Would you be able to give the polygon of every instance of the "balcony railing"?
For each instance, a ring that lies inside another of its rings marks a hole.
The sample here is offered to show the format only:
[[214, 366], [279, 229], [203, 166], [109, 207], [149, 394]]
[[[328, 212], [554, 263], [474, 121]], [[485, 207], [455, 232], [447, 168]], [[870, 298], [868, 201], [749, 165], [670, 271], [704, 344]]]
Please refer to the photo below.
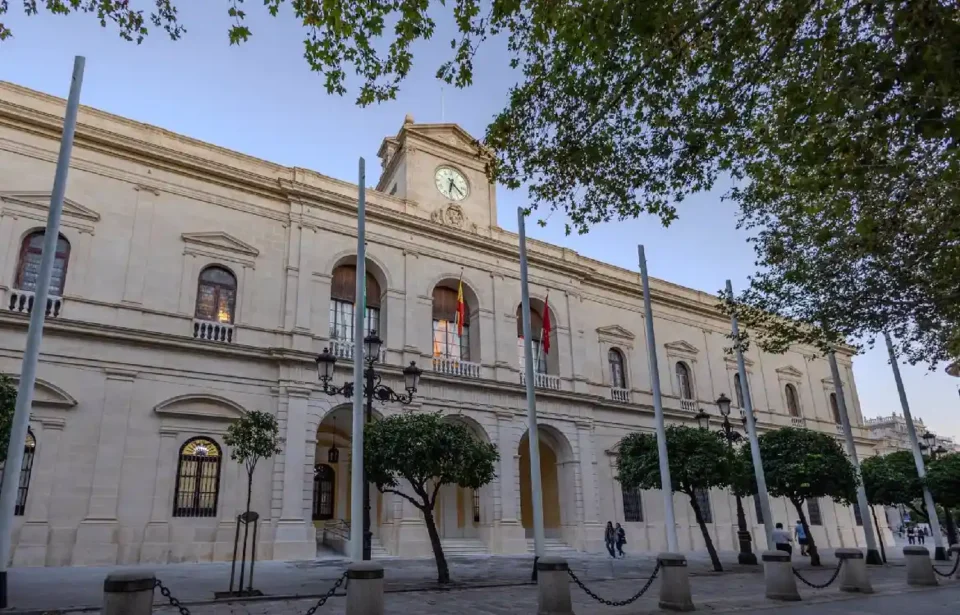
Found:
[[480, 364], [449, 357], [438, 356], [433, 358], [433, 370], [437, 373], [467, 378], [480, 378], [481, 372], [481, 368]]
[[[339, 359], [353, 361], [354, 357], [354, 342], [340, 339], [330, 339], [330, 352]], [[385, 363], [386, 355], [386, 348], [382, 346], [379, 359], [379, 363]]]
[[[25, 314], [29, 314], [32, 310], [35, 300], [35, 293], [31, 291], [11, 289], [6, 302], [6, 308], [11, 311]], [[55, 318], [59, 316], [62, 310], [63, 300], [60, 296], [49, 295], [47, 301], [46, 317], [51, 318]]]
[[790, 417], [792, 427], [801, 428], [805, 428], [805, 419], [801, 417]]
[[[535, 373], [534, 378], [534, 383], [535, 387], [553, 390], [560, 390], [560, 377], [555, 375], [540, 373]], [[525, 376], [524, 372], [520, 372], [520, 382], [523, 386], [525, 383]]]
[[234, 339], [234, 326], [233, 324], [210, 321], [195, 318], [193, 321], [193, 338], [210, 341], [226, 343], [232, 343]]
[[680, 399], [681, 410], [692, 412], [697, 412], [697, 404], [696, 400], [692, 399]]
[[626, 388], [611, 387], [611, 397], [614, 401], [626, 403], [630, 403], [630, 390]]

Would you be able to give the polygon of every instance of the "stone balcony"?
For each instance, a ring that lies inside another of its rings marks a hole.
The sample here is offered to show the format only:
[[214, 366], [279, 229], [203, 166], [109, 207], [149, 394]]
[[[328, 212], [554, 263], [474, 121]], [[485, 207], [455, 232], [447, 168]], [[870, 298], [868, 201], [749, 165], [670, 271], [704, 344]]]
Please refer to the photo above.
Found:
[[800, 417], [795, 417], [791, 416], [790, 419], [791, 426], [797, 428], [806, 428], [806, 422], [804, 418]]
[[610, 391], [612, 400], [623, 403], [630, 403], [631, 399], [630, 390], [626, 388], [611, 387]]
[[[32, 310], [35, 300], [35, 292], [15, 289], [9, 289], [4, 304], [5, 308], [10, 311], [25, 314], [29, 314]], [[63, 298], [58, 296], [49, 295], [47, 301], [46, 318], [55, 318], [60, 316], [63, 308]]]
[[[330, 346], [329, 350], [336, 358], [353, 362], [355, 353], [355, 345], [353, 341], [337, 339], [331, 339], [329, 342]], [[381, 345], [380, 357], [378, 357], [378, 362], [382, 363], [386, 363], [386, 347]]]
[[682, 410], [689, 412], [696, 413], [697, 411], [697, 404], [696, 400], [692, 399], [680, 399], [680, 405]]
[[[560, 390], [560, 377], [553, 374], [535, 373], [534, 378], [534, 384], [536, 388], [540, 388], [552, 390]], [[525, 374], [521, 370], [520, 375], [520, 381], [521, 385], [525, 385]]]
[[450, 357], [440, 356], [435, 356], [432, 361], [434, 372], [441, 374], [464, 378], [481, 378], [481, 364]]
[[193, 337], [197, 339], [225, 343], [232, 343], [234, 339], [235, 328], [233, 324], [193, 318]]

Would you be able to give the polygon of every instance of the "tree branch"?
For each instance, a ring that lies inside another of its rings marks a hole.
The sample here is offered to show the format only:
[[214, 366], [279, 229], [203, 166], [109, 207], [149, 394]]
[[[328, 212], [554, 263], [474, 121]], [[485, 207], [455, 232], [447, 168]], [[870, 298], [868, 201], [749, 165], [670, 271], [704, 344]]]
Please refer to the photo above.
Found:
[[400, 491], [390, 488], [380, 489], [381, 493], [392, 493], [400, 496], [408, 500], [415, 506], [422, 511], [425, 510], [425, 506], [408, 495]]

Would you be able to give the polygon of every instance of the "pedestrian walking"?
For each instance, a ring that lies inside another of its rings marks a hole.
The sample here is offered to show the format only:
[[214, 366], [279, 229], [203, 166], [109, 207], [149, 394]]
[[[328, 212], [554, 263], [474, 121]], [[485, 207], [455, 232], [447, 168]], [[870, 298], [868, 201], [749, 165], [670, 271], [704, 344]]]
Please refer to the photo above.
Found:
[[792, 555], [792, 536], [783, 527], [783, 523], [776, 523], [775, 529], [772, 533], [772, 537], [776, 550], [782, 551]]
[[618, 522], [615, 529], [616, 535], [616, 547], [618, 555], [622, 558], [626, 556], [623, 550], [623, 547], [627, 542], [624, 528]]
[[909, 526], [906, 531], [909, 545], [913, 545], [916, 544], [916, 530], [913, 526]]
[[611, 557], [616, 558], [615, 549], [614, 551], [615, 546], [616, 534], [612, 522], [608, 520], [605, 530], [605, 534], [604, 538], [606, 547]]
[[805, 531], [803, 525], [800, 520], [797, 520], [795, 528], [795, 533], [797, 541], [800, 546], [800, 552], [801, 556], [807, 556], [807, 551], [808, 539]]
[[925, 526], [918, 529], [917, 536], [918, 540], [918, 544], [922, 545], [925, 544], [926, 532], [927, 534]]

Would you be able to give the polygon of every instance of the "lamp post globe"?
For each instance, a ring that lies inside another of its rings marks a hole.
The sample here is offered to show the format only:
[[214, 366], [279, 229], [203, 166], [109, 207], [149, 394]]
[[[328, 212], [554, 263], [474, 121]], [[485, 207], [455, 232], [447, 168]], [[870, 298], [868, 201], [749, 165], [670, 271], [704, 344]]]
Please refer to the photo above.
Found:
[[368, 335], [364, 338], [364, 346], [365, 358], [368, 363], [372, 363], [378, 361], [380, 355], [382, 344], [382, 340], [378, 336], [376, 331], [370, 331]]
[[731, 401], [725, 394], [721, 393], [719, 397], [715, 402], [719, 409], [721, 416], [728, 417], [730, 413], [731, 409]]
[[405, 388], [411, 395], [417, 391], [420, 377], [422, 373], [421, 369], [417, 367], [415, 362], [411, 361], [409, 365], [403, 369], [403, 373], [405, 385]]
[[334, 368], [337, 358], [330, 353], [328, 348], [324, 348], [322, 353], [316, 358], [319, 379], [323, 385], [329, 383], [333, 376]]
[[699, 428], [704, 430], [709, 429], [710, 417], [703, 409], [700, 409], [698, 413], [694, 416]]

